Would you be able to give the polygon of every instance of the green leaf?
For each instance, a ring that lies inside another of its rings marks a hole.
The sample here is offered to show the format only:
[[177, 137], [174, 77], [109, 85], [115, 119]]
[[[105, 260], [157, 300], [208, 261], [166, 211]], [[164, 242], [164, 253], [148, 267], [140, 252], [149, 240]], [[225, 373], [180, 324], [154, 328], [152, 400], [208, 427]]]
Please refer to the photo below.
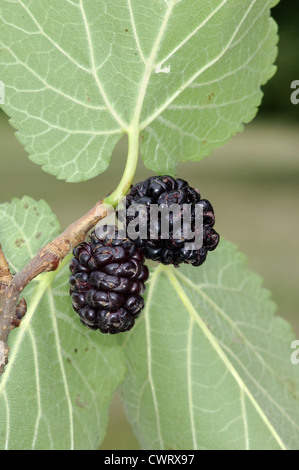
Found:
[[138, 321], [134, 331], [124, 338], [123, 345], [127, 357], [128, 371], [122, 390], [126, 411], [143, 448], [160, 449], [298, 449], [299, 435], [299, 385], [298, 370], [291, 362], [291, 343], [294, 339], [290, 325], [282, 319], [273, 315], [274, 307], [268, 292], [261, 287], [261, 280], [245, 268], [245, 260], [230, 243], [222, 241], [216, 251], [210, 254], [205, 264], [199, 268], [184, 266], [177, 269], [160, 266], [152, 273], [147, 290], [146, 307], [142, 318]]
[[[0, 380], [0, 449], [97, 449], [105, 435], [109, 405], [115, 389], [124, 377], [125, 370], [123, 353], [113, 337], [104, 336], [97, 331], [91, 331], [80, 324], [78, 315], [73, 312], [68, 291], [69, 270], [66, 259], [60, 271], [41, 275], [26, 288], [22, 294], [26, 299], [28, 307], [27, 312], [19, 327], [11, 332], [9, 338], [10, 353], [9, 362]], [[35, 237], [31, 237], [25, 229], [29, 223], [28, 208], [23, 208], [23, 220], [19, 204], [13, 201], [11, 209], [17, 205], [20, 223], [14, 226], [15, 234], [24, 238], [28, 250], [33, 252], [37, 249]], [[46, 232], [49, 220], [55, 220], [48, 213], [48, 219], [40, 217], [40, 225], [38, 229]], [[11, 265], [16, 266], [11, 261], [12, 250], [5, 250]], [[6, 226], [11, 237], [11, 230], [8, 224], [1, 227], [3, 236]], [[29, 197], [21, 201], [26, 200], [29, 206]], [[34, 204], [39, 207], [40, 202]], [[7, 206], [7, 213], [11, 212]]]
[[[221, 146], [235, 134], [243, 129], [242, 123], [248, 123], [254, 118], [262, 98], [261, 86], [273, 75], [276, 69], [273, 65], [277, 52], [277, 26], [269, 16], [270, 0], [259, 2], [255, 0], [217, 0], [196, 2], [196, 9], [192, 0], [182, 1], [169, 1], [165, 6], [165, 20], [160, 26], [159, 33], [162, 37], [155, 59], [155, 71], [164, 69], [165, 73], [152, 74], [144, 102], [141, 127], [147, 127], [143, 133], [141, 152], [148, 168], [161, 173], [175, 173], [176, 164], [180, 161], [197, 161], [210, 154], [214, 148]], [[163, 84], [159, 76], [163, 74]]]
[[276, 56], [277, 28], [268, 15], [274, 0], [198, 0], [195, 5], [193, 0], [84, 0], [64, 1], [2, 0], [1, 11], [0, 48], [1, 79], [5, 85], [5, 104], [3, 108], [12, 118], [12, 123], [18, 130], [18, 135], [35, 163], [41, 164], [46, 171], [69, 181], [78, 181], [91, 178], [107, 168], [113, 148], [124, 133], [142, 132], [142, 152], [146, 165], [157, 172], [174, 172], [177, 162], [200, 159], [225, 142], [235, 133], [242, 129], [242, 122], [249, 122], [254, 116], [262, 96], [260, 86], [272, 76], [275, 70], [272, 64]]
[[9, 262], [12, 273], [16, 273], [35, 255], [39, 248], [57, 236], [60, 231], [60, 226], [56, 217], [52, 212], [48, 204], [42, 200], [38, 202], [27, 196], [20, 199], [14, 198], [11, 203], [0, 204], [0, 243]]

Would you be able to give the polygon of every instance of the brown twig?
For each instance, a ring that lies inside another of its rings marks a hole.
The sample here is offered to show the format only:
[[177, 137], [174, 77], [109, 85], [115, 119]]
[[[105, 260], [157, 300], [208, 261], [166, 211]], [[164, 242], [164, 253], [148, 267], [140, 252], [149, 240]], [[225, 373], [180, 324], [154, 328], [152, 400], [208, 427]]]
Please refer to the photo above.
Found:
[[55, 271], [58, 267], [60, 263], [71, 250], [85, 239], [89, 231], [102, 219], [112, 212], [114, 208], [104, 205], [101, 200], [86, 214], [77, 221], [72, 224], [60, 235], [51, 242], [41, 248], [33, 259], [18, 273], [14, 276], [11, 275], [8, 263], [0, 246], [0, 376], [3, 372], [4, 368], [8, 361], [9, 349], [7, 342], [10, 331], [19, 325], [21, 319], [25, 314], [27, 308], [25, 299], [18, 300], [21, 292], [27, 284], [40, 274], [44, 272]]
[[7, 345], [7, 341], [3, 341], [1, 332], [3, 332], [3, 336], [5, 337], [7, 325], [5, 323], [6, 318], [5, 318], [7, 309], [12, 301], [12, 289], [11, 287], [13, 279], [12, 275], [11, 275], [8, 263], [2, 249], [2, 247], [0, 244], [0, 321], [3, 317], [4, 323], [2, 326], [0, 334], [0, 374], [4, 373], [3, 372], [4, 366], [7, 362], [8, 355], [9, 349]]
[[8, 263], [2, 249], [1, 243], [0, 245], [0, 290], [1, 288], [1, 284], [10, 284], [12, 279], [12, 275], [11, 275]]

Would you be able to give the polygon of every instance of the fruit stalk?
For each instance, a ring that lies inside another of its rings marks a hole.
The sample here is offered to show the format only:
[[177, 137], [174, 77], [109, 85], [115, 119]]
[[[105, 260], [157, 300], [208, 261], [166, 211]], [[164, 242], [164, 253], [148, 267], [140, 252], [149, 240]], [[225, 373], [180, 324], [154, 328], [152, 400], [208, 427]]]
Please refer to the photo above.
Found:
[[106, 197], [104, 201], [105, 203], [116, 207], [127, 193], [129, 190], [133, 180], [136, 170], [138, 160], [139, 150], [139, 140], [140, 138], [138, 126], [132, 126], [128, 133], [128, 154], [127, 158], [126, 165], [123, 175], [120, 182], [115, 191]]

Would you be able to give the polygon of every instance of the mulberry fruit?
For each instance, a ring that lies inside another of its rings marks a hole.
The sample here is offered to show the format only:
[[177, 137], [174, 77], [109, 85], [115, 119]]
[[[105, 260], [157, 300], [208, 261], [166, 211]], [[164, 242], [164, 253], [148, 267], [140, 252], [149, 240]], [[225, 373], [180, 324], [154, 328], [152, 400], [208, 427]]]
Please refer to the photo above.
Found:
[[[144, 254], [146, 258], [160, 262], [166, 265], [171, 264], [177, 266], [182, 263], [187, 263], [197, 267], [206, 260], [207, 252], [215, 249], [219, 242], [219, 235], [213, 228], [215, 221], [214, 211], [210, 201], [202, 199], [198, 191], [190, 186], [186, 181], [180, 178], [176, 179], [168, 175], [151, 177], [133, 186], [126, 198], [126, 205], [125, 220], [121, 218], [121, 211], [118, 212], [119, 219], [127, 224], [127, 235]], [[141, 237], [140, 224], [135, 226], [139, 233], [138, 238], [133, 237], [128, 225], [137, 217], [134, 207], [137, 203], [144, 210], [140, 220], [146, 220], [145, 234]], [[176, 215], [169, 210], [167, 216], [167, 237], [164, 233], [165, 224], [161, 223], [164, 216], [158, 213], [152, 218], [152, 205], [168, 208], [174, 204], [178, 209]], [[196, 208], [202, 206], [202, 218], [201, 231], [202, 243], [200, 247], [194, 243], [198, 228], [195, 221], [197, 214]], [[185, 205], [189, 205], [190, 212], [189, 218], [184, 218]], [[193, 244], [190, 249], [185, 247], [186, 242]], [[178, 231], [177, 228], [176, 221], [180, 222]], [[152, 236], [154, 229], [156, 236]], [[193, 233], [193, 238], [188, 236]], [[128, 210], [132, 207], [132, 213]]]
[[113, 226], [103, 226], [92, 232], [89, 242], [84, 242], [78, 245], [73, 251], [74, 257], [70, 264], [71, 275], [69, 280], [71, 297], [73, 309], [78, 313], [81, 321], [87, 327], [106, 333], [114, 334], [130, 330], [134, 326], [135, 320], [139, 315], [144, 306], [142, 295], [145, 290], [144, 282], [148, 279], [149, 273], [148, 268], [144, 264], [144, 256], [131, 240], [118, 238], [118, 229]]

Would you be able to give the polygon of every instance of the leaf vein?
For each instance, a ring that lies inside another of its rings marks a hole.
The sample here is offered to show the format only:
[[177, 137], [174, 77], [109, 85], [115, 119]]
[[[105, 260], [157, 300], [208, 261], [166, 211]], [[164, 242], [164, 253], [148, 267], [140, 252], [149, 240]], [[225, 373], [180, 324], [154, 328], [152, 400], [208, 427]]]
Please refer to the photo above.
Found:
[[60, 367], [63, 382], [66, 395], [67, 405], [69, 414], [70, 436], [70, 450], [74, 450], [74, 430], [73, 413], [73, 409], [70, 394], [67, 378], [62, 357], [62, 351], [61, 344], [59, 336], [59, 332], [55, 312], [55, 306], [52, 289], [48, 287], [47, 291], [49, 306], [50, 313], [55, 337], [56, 349], [58, 360]]
[[285, 446], [282, 441], [276, 430], [246, 385], [228, 357], [224, 352], [224, 348], [220, 346], [221, 342], [213, 335], [196, 310], [180, 284], [175, 274], [171, 271], [164, 268], [166, 273], [178, 296], [187, 310], [198, 325], [223, 363], [227, 368], [239, 387], [243, 390], [253, 405], [256, 411], [273, 437], [281, 448], [285, 450]]
[[156, 283], [160, 274], [160, 270], [158, 267], [157, 269], [150, 279], [148, 294], [147, 302], [144, 313], [145, 324], [146, 338], [148, 355], [147, 356], [148, 374], [148, 378], [151, 389], [156, 420], [157, 432], [160, 448], [163, 449], [164, 445], [161, 428], [159, 410], [157, 397], [153, 379], [151, 347], [150, 322], [150, 317], [149, 312], [151, 301]]
[[81, 64], [74, 60], [72, 56], [69, 54], [47, 34], [45, 32], [41, 26], [27, 6], [26, 7], [22, 0], [19, 0], [19, 2], [30, 17], [39, 30], [42, 36], [44, 36], [54, 47], [78, 68], [90, 74], [91, 70], [85, 67]]
[[190, 317], [189, 323], [188, 336], [187, 359], [187, 376], [188, 398], [188, 402], [190, 417], [191, 429], [193, 445], [193, 448], [196, 449], [198, 448], [197, 442], [194, 415], [193, 393], [192, 390], [192, 367], [191, 369], [192, 361], [192, 335], [194, 323], [194, 319]]
[[118, 115], [114, 109], [107, 96], [103, 86], [98, 76], [97, 72], [97, 68], [95, 62], [95, 57], [94, 52], [91, 35], [89, 28], [87, 19], [83, 4], [83, 0], [80, 0], [80, 8], [85, 28], [87, 38], [89, 47], [89, 52], [91, 64], [92, 74], [97, 85], [101, 95], [110, 113], [124, 131], [127, 131], [127, 126], [124, 122]]
[[156, 67], [162, 67], [163, 64], [169, 60], [171, 56], [172, 56], [186, 44], [196, 33], [200, 31], [217, 12], [226, 4], [228, 0], [223, 0], [216, 8], [216, 9], [211, 12], [202, 22], [201, 24], [200, 24], [185, 38], [170, 52], [169, 52], [167, 56], [160, 60]]
[[235, 38], [253, 6], [256, 2], [256, 0], [252, 0], [250, 5], [246, 11], [239, 24], [236, 28], [228, 42], [219, 55], [218, 54], [215, 58], [208, 62], [202, 67], [194, 74], [187, 81], [181, 85], [179, 89], [168, 98], [165, 103], [150, 116], [143, 121], [140, 125], [140, 129], [142, 130], [145, 128], [161, 114], [174, 100], [204, 72], [214, 65], [218, 61], [223, 57], [231, 45], [234, 39]]
[[34, 429], [34, 434], [32, 444], [32, 449], [36, 448], [35, 447], [36, 442], [38, 434], [38, 430], [41, 417], [41, 393], [39, 377], [38, 356], [38, 354], [34, 337], [31, 326], [29, 326], [28, 332], [30, 337], [32, 346], [34, 363], [35, 372], [36, 380], [36, 386], [37, 406], [38, 412], [37, 414], [36, 421]]
[[133, 13], [131, 2], [131, 0], [127, 0], [128, 9], [129, 9], [130, 18], [132, 26], [134, 36], [138, 51], [141, 59], [144, 64], [146, 64], [146, 61], [143, 54], [139, 40], [136, 28], [136, 26]]

